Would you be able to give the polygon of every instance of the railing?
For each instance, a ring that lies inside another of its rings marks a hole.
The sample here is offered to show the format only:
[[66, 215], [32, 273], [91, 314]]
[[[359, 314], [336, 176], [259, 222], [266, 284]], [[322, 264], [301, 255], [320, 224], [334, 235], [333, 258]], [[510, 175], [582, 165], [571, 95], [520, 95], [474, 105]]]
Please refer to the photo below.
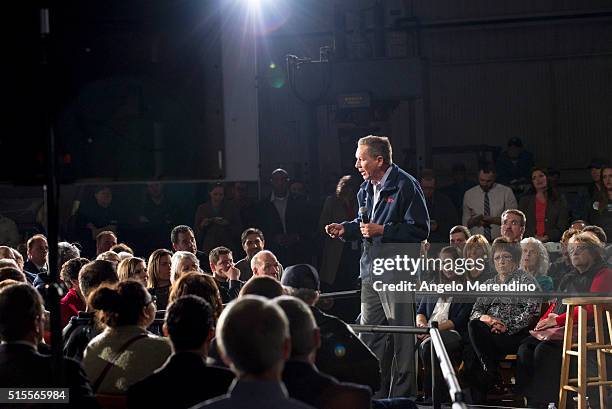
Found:
[[464, 401], [464, 396], [457, 378], [454, 369], [439, 333], [437, 322], [432, 322], [432, 326], [425, 328], [421, 328], [406, 326], [359, 325], [350, 325], [355, 332], [366, 333], [383, 333], [406, 334], [429, 334], [432, 342], [431, 355], [432, 387], [432, 405], [434, 409], [441, 409], [441, 402], [437, 401], [434, 391], [436, 387], [436, 356], [440, 363], [440, 367], [443, 377], [447, 384], [452, 401], [452, 409], [467, 409], [467, 405]]

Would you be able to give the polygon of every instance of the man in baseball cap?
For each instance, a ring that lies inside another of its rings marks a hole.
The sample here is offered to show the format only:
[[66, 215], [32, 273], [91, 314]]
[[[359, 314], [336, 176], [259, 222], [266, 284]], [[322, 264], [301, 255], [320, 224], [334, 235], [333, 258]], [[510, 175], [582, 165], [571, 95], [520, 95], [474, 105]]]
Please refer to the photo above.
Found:
[[321, 334], [321, 346], [317, 353], [316, 364], [320, 371], [336, 378], [342, 382], [350, 382], [370, 386], [374, 392], [380, 388], [380, 370], [379, 361], [370, 349], [361, 341], [347, 324], [338, 318], [323, 312], [315, 306], [319, 298], [320, 292], [320, 281], [318, 271], [310, 264], [298, 264], [286, 268], [282, 274], [281, 282], [287, 294], [300, 299], [310, 306]]

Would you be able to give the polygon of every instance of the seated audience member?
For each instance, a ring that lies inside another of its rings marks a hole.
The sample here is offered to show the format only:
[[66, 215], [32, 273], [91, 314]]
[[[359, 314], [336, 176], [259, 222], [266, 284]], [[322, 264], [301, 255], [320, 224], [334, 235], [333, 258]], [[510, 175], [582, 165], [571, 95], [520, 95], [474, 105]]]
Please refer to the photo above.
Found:
[[[529, 326], [538, 318], [540, 311], [540, 300], [533, 298], [504, 296], [501, 292], [500, 295], [478, 298], [472, 310], [468, 327], [470, 343], [478, 359], [478, 364], [466, 363], [466, 367], [485, 376], [482, 380], [473, 386], [472, 397], [476, 402], [484, 400], [487, 389], [491, 387], [499, 392], [501, 382], [498, 367], [499, 360], [508, 354], [515, 354], [521, 342], [528, 334]], [[508, 284], [512, 283], [527, 285], [532, 284], [538, 287], [535, 279], [528, 273], [519, 268], [521, 257], [521, 249], [519, 244], [500, 237], [493, 242], [492, 251], [492, 256], [497, 274], [494, 278], [487, 280], [484, 284]]]
[[285, 293], [281, 284], [277, 279], [269, 276], [259, 276], [255, 277], [252, 277], [242, 288], [240, 292], [240, 296], [249, 295], [258, 295], [270, 299], [272, 299], [285, 294]]
[[265, 248], [265, 241], [263, 233], [261, 230], [254, 228], [248, 228], [241, 234], [241, 241], [242, 247], [246, 255], [245, 257], [237, 262], [236, 266], [240, 271], [240, 275], [239, 279], [244, 282], [252, 277], [251, 260], [254, 255]]
[[216, 330], [216, 336], [223, 360], [227, 363], [236, 376], [226, 395], [205, 402], [193, 408], [230, 409], [240, 408], [249, 409], [312, 409], [312, 407], [289, 397], [281, 379], [285, 362], [290, 357], [291, 343], [288, 321], [284, 313], [276, 304], [261, 297], [249, 295], [235, 300], [226, 307], [221, 315]]
[[63, 264], [60, 273], [61, 278], [68, 289], [68, 291], [65, 296], [61, 299], [60, 304], [61, 317], [62, 327], [65, 327], [68, 323], [71, 317], [78, 315], [78, 311], [86, 311], [86, 302], [80, 290], [78, 279], [79, 273], [82, 267], [90, 261], [85, 258], [74, 258]]
[[184, 251], [192, 253], [197, 257], [199, 264], [202, 268], [207, 268], [208, 260], [208, 254], [198, 250], [195, 237], [193, 230], [188, 226], [184, 225], [180, 225], [173, 228], [171, 232], [171, 240], [172, 248], [175, 252]]
[[134, 253], [133, 249], [126, 244], [124, 243], [119, 243], [114, 245], [109, 249], [109, 250], [114, 252], [118, 254], [125, 252], [131, 254], [133, 257]]
[[239, 280], [240, 274], [240, 270], [233, 264], [233, 256], [231, 250], [222, 246], [214, 248], [210, 251], [209, 256], [210, 268], [213, 274], [213, 277], [220, 291], [222, 300], [224, 304], [228, 303], [238, 297], [243, 283]]
[[[453, 362], [458, 365], [461, 361], [464, 339], [468, 339], [467, 332], [467, 324], [473, 305], [460, 298], [441, 296], [429, 296], [422, 299], [417, 309], [416, 322], [417, 327], [428, 328], [433, 321], [437, 322], [441, 337], [449, 356]], [[442, 249], [439, 256], [443, 263], [443, 267], [439, 274], [438, 283], [442, 284], [461, 283], [465, 286], [466, 279], [464, 274], [459, 275], [452, 269], [445, 268], [448, 260], [456, 260], [462, 257], [458, 248], [450, 246]], [[429, 334], [416, 335], [420, 342], [419, 351], [424, 368], [423, 385], [425, 396], [431, 398], [432, 385], [431, 380], [431, 339]], [[437, 402], [441, 402], [443, 398], [448, 398], [448, 394], [444, 392], [446, 388], [439, 364], [437, 364], [436, 373], [436, 387], [435, 394]]]
[[505, 238], [508, 241], [514, 243], [519, 243], [523, 238], [525, 232], [526, 216], [521, 210], [513, 209], [507, 209], [502, 213], [501, 220], [501, 236]]
[[[61, 358], [61, 371], [57, 370], [56, 359], [50, 356], [38, 353], [37, 346], [43, 339], [45, 314], [42, 304], [42, 299], [36, 290], [31, 286], [23, 283], [6, 286], [0, 290], [0, 338], [3, 342], [0, 346], [0, 385], [5, 388], [69, 388], [69, 402], [59, 405], [66, 408], [85, 409], [99, 407], [83, 369], [78, 363], [71, 359]], [[6, 407], [24, 407], [24, 404], [12, 405], [5, 403]]]
[[28, 282], [23, 272], [17, 268], [12, 266], [7, 266], [5, 267], [0, 267], [0, 282], [7, 280], [13, 280], [17, 282], [27, 283]]
[[538, 283], [542, 291], [549, 292], [554, 289], [553, 280], [547, 275], [549, 266], [549, 256], [546, 248], [540, 240], [532, 237], [524, 238], [521, 242], [522, 255], [520, 264], [520, 268], [532, 275]]
[[120, 281], [124, 281], [131, 280], [137, 281], [146, 286], [148, 280], [148, 276], [146, 266], [144, 259], [137, 257], [131, 257], [121, 261], [118, 265], [117, 270], [117, 274]]
[[465, 226], [461, 225], [457, 225], [450, 228], [449, 239], [449, 245], [459, 248], [460, 251], [463, 251], [466, 241], [470, 238], [471, 234], [469, 229]]
[[149, 333], [146, 328], [154, 321], [156, 311], [152, 297], [141, 283], [134, 281], [124, 281], [110, 287], [102, 286], [89, 295], [89, 303], [97, 312], [98, 319], [106, 328], [89, 342], [83, 357], [83, 366], [91, 382], [94, 392], [102, 394], [124, 394], [131, 385], [141, 380], [163, 365], [172, 351], [167, 339]]
[[225, 190], [222, 183], [216, 183], [210, 186], [209, 193], [209, 200], [199, 205], [195, 215], [194, 227], [201, 249], [206, 253], [219, 246], [228, 246], [235, 249], [234, 243], [236, 242], [242, 228], [239, 209], [234, 206], [230, 201], [225, 200]]
[[100, 254], [96, 257], [96, 260], [102, 260], [112, 262], [116, 269], [121, 259], [118, 254], [112, 251], [107, 251]]
[[553, 288], [558, 290], [560, 281], [568, 274], [574, 271], [575, 269], [572, 264], [567, 250], [567, 246], [569, 239], [581, 231], [571, 228], [570, 228], [564, 232], [560, 241], [560, 248], [561, 256], [550, 265], [548, 273], [549, 277], [553, 280]]
[[251, 268], [253, 272], [253, 276], [259, 276], [266, 275], [274, 278], [279, 280], [282, 269], [281, 265], [278, 261], [275, 255], [270, 251], [266, 250], [262, 250], [252, 257], [251, 262]]
[[18, 251], [10, 247], [6, 246], [0, 246], [0, 261], [5, 260], [11, 260], [16, 264], [2, 264], [6, 267], [15, 267], [19, 269], [23, 273], [27, 280], [31, 283], [36, 279], [36, 275], [32, 273], [28, 272], [23, 269], [24, 264], [23, 259]]
[[172, 284], [177, 281], [183, 273], [191, 271], [201, 271], [200, 268], [199, 260], [193, 253], [185, 251], [178, 251], [174, 253], [171, 259], [171, 263], [170, 280]]
[[179, 298], [171, 304], [166, 312], [164, 327], [164, 332], [171, 342], [173, 353], [162, 367], [149, 376], [131, 386], [127, 394], [127, 405], [129, 409], [141, 408], [146, 409], [167, 408], [186, 409], [206, 400], [226, 393], [234, 378], [233, 373], [226, 369], [206, 365], [206, 359], [217, 319], [211, 306], [203, 299], [194, 295], [187, 295]]
[[490, 257], [491, 248], [488, 242], [484, 236], [479, 234], [471, 236], [466, 242], [463, 251], [463, 257], [467, 260], [471, 260], [473, 261], [466, 270], [467, 270], [466, 277], [468, 281], [475, 281], [484, 282], [495, 276], [494, 272], [492, 269]]
[[[94, 310], [90, 304], [88, 304], [85, 311], [79, 311], [77, 316], [73, 316], [63, 331], [63, 351], [65, 356], [82, 361], [83, 353], [90, 340], [94, 338], [102, 329], [94, 322]], [[118, 282], [118, 278], [114, 267], [111, 262], [102, 260], [97, 260], [82, 266], [78, 276], [79, 286], [83, 299], [87, 301], [90, 294], [103, 284], [111, 285]]]
[[[531, 335], [525, 339], [518, 350], [517, 387], [516, 391], [527, 397], [529, 407], [538, 408], [546, 408], [549, 402], [558, 403], [559, 391], [559, 374], [561, 370], [562, 359], [563, 337], [557, 340], [541, 341]], [[577, 294], [594, 293], [612, 293], [612, 268], [602, 259], [603, 245], [595, 236], [587, 232], [582, 232], [570, 238], [568, 246], [571, 262], [575, 270], [566, 274], [561, 280], [558, 291]], [[535, 333], [550, 328], [559, 328], [565, 326], [567, 307], [558, 298], [540, 319], [535, 328]], [[588, 308], [588, 316], [592, 317], [592, 305]], [[574, 318], [577, 323], [577, 309]], [[597, 402], [596, 398], [590, 401]]]
[[315, 306], [319, 298], [320, 284], [318, 273], [313, 266], [306, 264], [300, 264], [288, 267], [285, 271], [281, 282], [287, 294], [298, 298], [307, 303], [310, 307], [321, 334], [321, 345], [316, 356], [316, 366], [324, 373], [332, 376], [343, 382], [349, 382], [369, 386], [374, 392], [380, 388], [380, 372], [379, 361], [372, 351], [362, 342], [347, 324], [338, 318], [323, 312]]
[[215, 323], [223, 310], [223, 305], [218, 288], [213, 278], [207, 274], [203, 274], [199, 272], [187, 272], [173, 285], [169, 297], [169, 303], [172, 303], [182, 297], [189, 295], [194, 295], [200, 297], [210, 304], [213, 310]]
[[[46, 274], [48, 271], [48, 245], [46, 237], [44, 235], [38, 234], [31, 237], [27, 242], [27, 261], [25, 262], [23, 270], [33, 274], [36, 276], [40, 274]], [[28, 277], [27, 273], [25, 277]]]
[[[99, 255], [105, 252], [110, 251], [115, 251], [111, 249], [117, 245], [117, 236], [113, 231], [109, 230], [105, 230], [97, 234], [95, 238], [96, 242], [96, 255]], [[119, 253], [118, 250], [114, 252]]]
[[560, 240], [563, 231], [567, 228], [569, 215], [567, 204], [562, 196], [551, 186], [549, 186], [547, 172], [543, 169], [534, 167], [531, 171], [531, 182], [532, 186], [530, 192], [519, 200], [519, 208], [526, 216], [525, 235], [529, 237], [534, 237], [542, 242], [546, 242], [550, 241], [557, 242]]
[[164, 249], [156, 249], [149, 257], [147, 265], [147, 270], [148, 280], [147, 285], [149, 292], [153, 295], [156, 300], [156, 307], [160, 310], [165, 310], [167, 306], [171, 285], [170, 278], [172, 253], [168, 250]]
[[315, 363], [317, 351], [321, 344], [321, 334], [309, 306], [298, 298], [287, 296], [282, 296], [272, 301], [283, 310], [289, 322], [291, 341], [291, 355], [285, 365], [283, 373], [283, 381], [291, 397], [320, 409], [342, 408], [370, 408], [371, 392], [368, 387], [349, 383], [341, 383], [333, 377], [319, 371]]

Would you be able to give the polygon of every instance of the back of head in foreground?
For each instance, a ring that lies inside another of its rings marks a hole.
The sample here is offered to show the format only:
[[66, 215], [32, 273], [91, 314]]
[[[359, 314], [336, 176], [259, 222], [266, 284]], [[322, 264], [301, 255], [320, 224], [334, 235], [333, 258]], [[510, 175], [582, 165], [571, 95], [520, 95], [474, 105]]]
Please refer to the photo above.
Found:
[[231, 303], [225, 308], [219, 319], [216, 335], [222, 357], [238, 378], [246, 380], [280, 380], [285, 360], [289, 357], [291, 346], [288, 321], [282, 310], [275, 304], [260, 296], [246, 295]]

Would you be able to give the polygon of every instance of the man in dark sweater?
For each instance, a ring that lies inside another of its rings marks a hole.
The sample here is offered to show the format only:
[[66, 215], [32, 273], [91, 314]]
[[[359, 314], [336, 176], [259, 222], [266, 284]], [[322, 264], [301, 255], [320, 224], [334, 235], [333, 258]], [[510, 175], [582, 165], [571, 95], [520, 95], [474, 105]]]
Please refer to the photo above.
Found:
[[174, 352], [168, 359], [164, 365], [148, 377], [130, 387], [127, 396], [127, 405], [129, 409], [139, 408], [148, 409], [165, 408], [186, 409], [198, 403], [226, 393], [234, 378], [233, 372], [223, 368], [207, 366], [205, 362], [214, 332], [214, 321], [212, 307], [204, 299], [191, 295], [181, 297], [170, 305], [165, 316], [164, 332], [170, 339]]

